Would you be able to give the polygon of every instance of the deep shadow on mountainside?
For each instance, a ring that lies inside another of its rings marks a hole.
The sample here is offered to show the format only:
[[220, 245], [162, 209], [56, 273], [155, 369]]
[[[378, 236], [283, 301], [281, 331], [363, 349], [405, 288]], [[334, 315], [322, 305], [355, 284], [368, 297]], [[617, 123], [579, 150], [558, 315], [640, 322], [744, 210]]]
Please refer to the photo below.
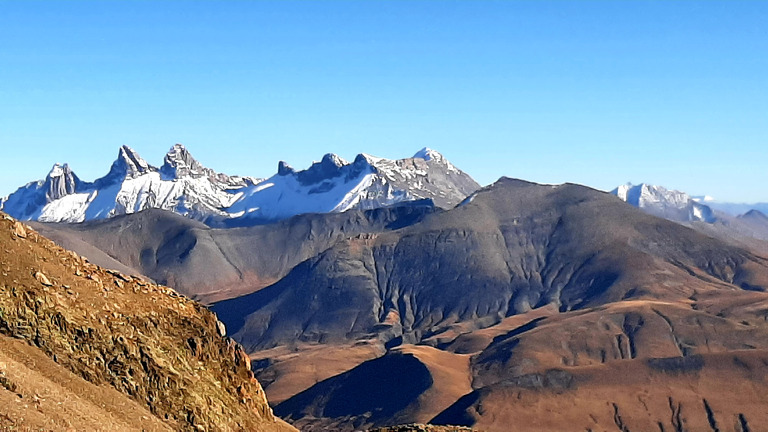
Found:
[[[764, 412], [768, 355], [768, 260], [754, 252], [702, 234], [690, 228], [646, 214], [608, 194], [573, 184], [550, 186], [503, 178], [448, 212], [429, 215], [420, 222], [398, 230], [353, 236], [299, 265], [278, 283], [244, 297], [217, 303], [213, 307], [256, 360], [257, 374], [277, 396], [275, 410], [302, 430], [348, 430], [413, 422], [466, 425], [489, 431], [602, 430], [705, 430], [714, 424], [717, 430], [757, 430], [768, 422]], [[378, 391], [363, 376], [390, 375], [393, 385], [410, 391], [388, 392], [379, 399], [346, 396]], [[323, 354], [337, 363], [336, 373], [328, 377], [301, 360], [319, 364]]]
[[450, 211], [426, 216], [423, 221], [395, 231], [358, 235], [344, 240], [294, 268], [277, 283], [250, 295], [218, 303], [213, 307], [236, 336], [249, 350], [269, 348], [298, 340], [304, 342], [340, 342], [375, 337], [392, 345], [422, 342], [450, 329], [454, 325], [470, 321], [486, 327], [506, 317], [551, 304], [563, 312], [630, 299], [686, 299], [701, 290], [736, 289], [763, 291], [768, 284], [768, 261], [747, 250], [732, 246], [675, 223], [648, 215], [608, 194], [577, 185], [544, 186], [512, 179], [504, 179], [472, 196], [466, 203]]
[[385, 208], [364, 211], [355, 210], [339, 213], [301, 215], [271, 224], [225, 229], [213, 229], [204, 224], [167, 211], [152, 209], [108, 219], [77, 224], [53, 224], [30, 222], [33, 227], [63, 246], [80, 252], [101, 265], [123, 271], [134, 270], [159, 282], [173, 287], [181, 293], [206, 303], [248, 294], [278, 281], [299, 263], [316, 255], [349, 236], [395, 229], [418, 222], [428, 214], [440, 211], [428, 199]]
[[[204, 279], [206, 272], [219, 272], [218, 264], [202, 258], [220, 256], [261, 263], [274, 280], [265, 277], [259, 285], [235, 277], [227, 297], [237, 292], [249, 294], [212, 305], [235, 339], [243, 343], [276, 412], [304, 431], [325, 430], [348, 431], [410, 423], [456, 424], [488, 431], [612, 430], [629, 431], [674, 431], [693, 430], [754, 431], [768, 429], [765, 410], [768, 381], [768, 263], [762, 251], [742, 242], [726, 242], [685, 226], [649, 215], [608, 194], [570, 183], [551, 187], [508, 178], [477, 192], [453, 210], [418, 213], [401, 224], [370, 222], [367, 212], [304, 216], [247, 231], [212, 231], [185, 221], [169, 221], [167, 230], [144, 230], [166, 216], [148, 213], [115, 220], [114, 228], [98, 230], [100, 248], [117, 241], [133, 260], [147, 244], [168, 283], [179, 283], [188, 271]], [[90, 242], [93, 224], [66, 228]], [[402, 219], [385, 211], [386, 221]]]
[[238, 344], [222, 335], [222, 328], [215, 316], [201, 305], [178, 294], [170, 288], [154, 285], [135, 277], [96, 266], [77, 254], [63, 249], [26, 226], [2, 213], [0, 224], [0, 374], [0, 425], [6, 430], [150, 430], [222, 430], [286, 431], [294, 429], [274, 417], [260, 385], [253, 377], [248, 357]]

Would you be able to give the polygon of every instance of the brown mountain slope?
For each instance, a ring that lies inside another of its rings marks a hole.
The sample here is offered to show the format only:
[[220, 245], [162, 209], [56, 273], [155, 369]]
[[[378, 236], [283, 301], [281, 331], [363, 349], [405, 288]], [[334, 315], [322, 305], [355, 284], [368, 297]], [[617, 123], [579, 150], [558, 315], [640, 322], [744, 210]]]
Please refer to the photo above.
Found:
[[470, 432], [474, 430], [469, 428], [457, 426], [440, 426], [425, 424], [409, 424], [407, 425], [402, 425], [379, 428], [369, 430], [369, 432]]
[[515, 381], [508, 381], [481, 388], [459, 400], [453, 407], [432, 421], [439, 422], [471, 424], [478, 429], [489, 431], [623, 431], [700, 431], [743, 432], [764, 430], [768, 420], [765, 410], [767, 350], [753, 350], [663, 359], [638, 359], [595, 366], [552, 369], [540, 374], [526, 375]]
[[697, 222], [685, 223], [699, 231], [708, 235], [736, 245], [744, 246], [768, 256], [768, 216], [756, 210], [752, 210], [744, 214], [736, 217], [724, 214], [718, 214], [717, 221], [713, 223]]
[[[89, 383], [76, 385], [87, 390], [94, 385], [104, 389], [115, 389], [135, 401], [134, 411], [145, 410], [172, 428], [182, 430], [292, 430], [273, 416], [260, 385], [253, 377], [247, 356], [235, 342], [223, 337], [215, 316], [199, 304], [178, 295], [171, 289], [148, 284], [136, 278], [100, 268], [75, 254], [62, 249], [23, 225], [4, 215], [0, 221], [0, 333], [22, 340]], [[92, 420], [116, 418], [112, 408], [96, 404], [94, 410], [86, 413]], [[45, 374], [54, 366], [49, 364], [33, 365], [30, 374]], [[20, 378], [19, 368], [15, 366], [3, 371], [10, 382]], [[0, 414], [12, 419], [13, 405], [0, 405]], [[4, 344], [3, 356], [13, 357], [11, 344]], [[94, 396], [86, 394], [83, 402], [94, 401]], [[158, 422], [151, 419], [146, 421], [149, 427]]]
[[119, 270], [134, 269], [160, 283], [172, 286], [182, 294], [206, 303], [244, 295], [258, 290], [275, 282], [284, 276], [297, 264], [316, 255], [349, 236], [361, 233], [386, 231], [417, 222], [428, 214], [439, 211], [428, 202], [417, 202], [398, 206], [365, 211], [355, 210], [342, 213], [302, 215], [271, 224], [227, 229], [213, 229], [201, 223], [167, 211], [152, 209], [134, 214], [80, 224], [51, 224], [32, 222], [33, 227], [65, 248], [76, 251], [105, 267]]
[[368, 428], [372, 425], [409, 423], [418, 422], [425, 423], [450, 406], [456, 400], [472, 390], [469, 356], [446, 352], [431, 347], [408, 345], [392, 350], [384, 356], [364, 363], [353, 369], [321, 383], [279, 405], [278, 409], [283, 411], [296, 426], [303, 431], [317, 431], [326, 430], [349, 431]]
[[421, 222], [396, 231], [352, 237], [298, 265], [278, 283], [249, 295], [215, 304], [213, 308], [237, 338], [250, 351], [299, 342], [326, 343], [375, 338], [392, 345], [422, 341], [469, 321], [482, 328], [499, 322], [502, 318], [551, 304], [563, 312], [633, 298], [680, 299], [699, 291], [744, 288], [761, 290], [768, 286], [768, 261], [742, 248], [732, 246], [677, 224], [646, 214], [610, 195], [581, 186], [567, 184], [555, 187], [504, 179], [476, 194], [468, 203], [447, 212], [430, 215]]
[[110, 387], [95, 385], [74, 374], [45, 355], [42, 351], [20, 340], [0, 335], [0, 408], [0, 430], [65, 430], [69, 429], [127, 431], [143, 430], [152, 431], [172, 431], [173, 429], [134, 400]]
[[[590, 423], [572, 422], [570, 415], [589, 421], [589, 414], [605, 415], [578, 403], [590, 395], [559, 388], [585, 368], [598, 368], [584, 379], [584, 391], [602, 386], [603, 396], [624, 391], [622, 381], [601, 381], [601, 372], [614, 363], [626, 363], [624, 373], [647, 378], [645, 387], [627, 382], [632, 391], [649, 392], [656, 398], [679, 400], [679, 394], [656, 387], [646, 361], [768, 350], [764, 306], [768, 276], [768, 260], [744, 248], [734, 246], [674, 223], [645, 214], [607, 194], [576, 185], [546, 186], [506, 179], [481, 191], [461, 206], [396, 231], [353, 237], [302, 263], [278, 283], [253, 294], [212, 306], [240, 340], [260, 358], [258, 377], [280, 370], [270, 385], [279, 385], [290, 373], [289, 363], [262, 354], [283, 347], [296, 347], [296, 365], [308, 347], [345, 346], [350, 343], [385, 344], [390, 352], [321, 382], [305, 381], [306, 389], [280, 403], [274, 410], [307, 430], [347, 430], [425, 420], [413, 406], [429, 406], [439, 392], [435, 371], [450, 364], [455, 376], [470, 376], [472, 391], [432, 420], [445, 424], [462, 424], [490, 430], [542, 430], [533, 419], [514, 428], [498, 412], [516, 401], [501, 389], [555, 385], [552, 406], [566, 407], [555, 430], [586, 430]], [[471, 357], [469, 372], [457, 362], [441, 362], [434, 358], [403, 355], [400, 350], [410, 348], [409, 342]], [[702, 381], [684, 375], [676, 383], [690, 387], [699, 399], [719, 400], [713, 385], [696, 390]], [[723, 394], [736, 394], [739, 385], [753, 385], [750, 376], [735, 372], [720, 384], [727, 387]], [[756, 397], [754, 405], [744, 405], [741, 414], [756, 423], [765, 398]], [[635, 406], [616, 400], [624, 416], [640, 415]], [[700, 423], [699, 410], [680, 415], [692, 424]], [[386, 376], [387, 387], [371, 385], [365, 378]], [[374, 400], [348, 396], [380, 392], [388, 396]], [[703, 373], [717, 375], [714, 361], [703, 366]], [[500, 398], [495, 405], [482, 403], [485, 394]], [[756, 359], [751, 365], [758, 377], [765, 370]], [[594, 431], [618, 427], [601, 421]], [[546, 416], [546, 412], [532, 410], [530, 416]], [[735, 410], [718, 404], [717, 410]]]
[[[738, 291], [734, 292], [712, 292], [690, 300], [677, 302], [642, 300], [623, 301], [584, 310], [556, 314], [533, 311], [504, 320], [496, 326], [463, 334], [443, 345], [446, 351], [469, 348], [466, 338], [481, 332], [475, 352], [459, 355], [424, 346], [404, 345], [345, 373], [322, 382], [278, 405], [275, 409], [305, 431], [337, 430], [351, 431], [377, 424], [393, 424], [409, 421], [468, 426], [487, 431], [652, 431], [727, 431], [738, 432], [763, 430], [768, 421], [764, 408], [768, 402], [768, 294]], [[473, 389], [455, 400], [452, 405], [431, 419], [421, 418], [445, 399], [456, 397], [464, 381]], [[361, 395], [378, 394], [378, 399]]]

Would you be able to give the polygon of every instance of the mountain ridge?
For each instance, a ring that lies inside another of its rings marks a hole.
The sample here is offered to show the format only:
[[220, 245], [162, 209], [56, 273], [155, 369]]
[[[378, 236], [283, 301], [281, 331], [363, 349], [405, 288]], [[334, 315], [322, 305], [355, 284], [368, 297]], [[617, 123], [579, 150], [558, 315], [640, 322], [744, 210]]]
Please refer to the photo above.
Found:
[[34, 220], [44, 222], [80, 222], [111, 217], [152, 208], [168, 210], [213, 226], [240, 226], [271, 222], [306, 213], [340, 212], [351, 209], [373, 209], [411, 201], [430, 199], [440, 208], [450, 208], [479, 187], [472, 178], [455, 167], [436, 151], [425, 148], [409, 158], [392, 160], [361, 154], [351, 163], [333, 154], [328, 154], [305, 170], [297, 171], [281, 160], [276, 174], [264, 179], [226, 175], [207, 168], [197, 161], [183, 145], [175, 144], [166, 154], [160, 168], [151, 165], [128, 146], [121, 147], [107, 174], [91, 182], [85, 182], [76, 176], [68, 164], [55, 164], [45, 179], [29, 183], [0, 200], [0, 209], [21, 220]]
[[[728, 422], [739, 414], [753, 425], [764, 420], [759, 389], [740, 395], [738, 388], [723, 389], [717, 374], [727, 373], [734, 382], [745, 383], [765, 372], [766, 351], [764, 307], [768, 301], [768, 260], [745, 248], [730, 245], [684, 225], [647, 214], [612, 195], [577, 184], [543, 185], [504, 177], [494, 184], [479, 190], [459, 206], [397, 230], [351, 237], [302, 263], [275, 284], [246, 296], [213, 304], [212, 308], [257, 361], [256, 374], [280, 395], [274, 410], [304, 431], [355, 430], [401, 422], [425, 422], [471, 426], [483, 430], [506, 432], [513, 425], [523, 431], [613, 429], [615, 409], [628, 430], [651, 430], [653, 426], [675, 431], [674, 424], [707, 425], [702, 399], [709, 401], [716, 420]], [[305, 372], [299, 360], [317, 358], [320, 352], [345, 365], [331, 377]], [[389, 377], [402, 392], [389, 391], [384, 403], [365, 396], [376, 387], [362, 377]], [[679, 420], [669, 421], [669, 407], [638, 403], [636, 393], [686, 406]], [[556, 417], [536, 408], [538, 401], [558, 412]], [[456, 399], [454, 405], [446, 405], [436, 394]], [[468, 378], [473, 391], [456, 385]], [[356, 366], [346, 359], [353, 356], [363, 361]], [[497, 421], [508, 409], [517, 413]], [[633, 389], [629, 397], [621, 393], [625, 386]], [[516, 424], [514, 416], [527, 419]]]
[[[483, 317], [492, 321], [554, 302], [563, 311], [644, 295], [663, 296], [678, 295], [663, 288], [648, 272], [668, 272], [691, 283], [728, 284], [765, 287], [768, 280], [752, 281], [751, 267], [767, 268], [765, 262], [746, 251], [705, 236], [692, 229], [644, 214], [603, 192], [577, 185], [540, 185], [520, 180], [505, 178], [475, 193], [471, 202], [442, 213], [430, 215], [418, 223], [398, 230], [348, 238], [297, 266], [275, 284], [247, 296], [212, 305], [241, 343], [249, 349], [265, 349], [297, 339], [307, 342], [362, 337], [381, 337], [384, 342], [416, 343], [458, 321]], [[251, 309], [244, 321], [229, 321], [229, 310]], [[429, 297], [429, 308], [415, 307], [412, 298]], [[323, 319], [320, 311], [336, 310], [333, 321]], [[463, 295], [467, 287], [483, 287], [474, 296]], [[293, 312], [275, 315], [278, 309]], [[336, 302], [339, 296], [346, 298], [343, 304]], [[281, 324], [270, 323], [271, 318], [279, 320]], [[332, 287], [344, 287], [343, 293]]]
[[651, 214], [671, 220], [681, 222], [689, 222], [698, 221], [713, 223], [718, 219], [710, 206], [704, 203], [709, 201], [702, 199], [696, 199], [683, 192], [668, 189], [662, 186], [652, 185], [645, 183], [635, 185], [628, 183], [613, 189], [610, 193], [631, 204]]

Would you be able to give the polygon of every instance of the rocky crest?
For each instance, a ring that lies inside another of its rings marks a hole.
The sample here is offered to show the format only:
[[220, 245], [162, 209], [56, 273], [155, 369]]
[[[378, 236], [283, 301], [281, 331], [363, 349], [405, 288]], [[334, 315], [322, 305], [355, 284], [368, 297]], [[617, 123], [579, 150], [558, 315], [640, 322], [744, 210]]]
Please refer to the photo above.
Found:
[[679, 222], [690, 222], [699, 221], [713, 223], [717, 220], [713, 210], [707, 205], [694, 199], [685, 193], [674, 190], [669, 190], [664, 187], [646, 184], [633, 185], [630, 183], [619, 186], [610, 192], [624, 201], [650, 214]]
[[336, 155], [328, 154], [305, 170], [298, 171], [280, 161], [277, 174], [265, 179], [235, 176], [218, 173], [197, 161], [183, 145], [175, 144], [165, 156], [160, 168], [151, 165], [129, 147], [122, 146], [107, 175], [92, 182], [81, 182], [68, 166], [56, 164], [47, 179], [27, 184], [0, 201], [0, 209], [18, 219], [46, 222], [83, 222], [139, 212], [148, 209], [164, 209], [218, 227], [251, 225], [277, 221], [301, 214], [341, 212], [351, 209], [376, 209], [406, 202], [430, 199], [438, 207], [451, 208], [480, 187], [471, 177], [459, 170], [434, 150], [424, 149], [411, 158], [392, 160], [359, 154], [351, 164]]
[[261, 387], [251, 372], [249, 358], [239, 345], [224, 335], [224, 328], [215, 315], [199, 304], [177, 294], [172, 289], [147, 283], [140, 279], [93, 265], [86, 259], [59, 247], [30, 228], [3, 214], [0, 223], [0, 271], [0, 333], [25, 341], [41, 350], [56, 362], [92, 383], [113, 387], [146, 407], [152, 413], [177, 430], [263, 430], [294, 430], [274, 417]]

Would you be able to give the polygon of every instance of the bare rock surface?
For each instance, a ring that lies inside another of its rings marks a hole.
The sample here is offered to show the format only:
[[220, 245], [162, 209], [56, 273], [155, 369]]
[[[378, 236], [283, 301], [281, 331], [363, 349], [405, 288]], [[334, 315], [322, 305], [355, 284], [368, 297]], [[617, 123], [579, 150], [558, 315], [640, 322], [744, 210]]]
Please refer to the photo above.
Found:
[[[78, 255], [65, 250], [29, 229], [24, 237], [18, 237], [12, 219], [4, 218], [0, 223], [0, 334], [22, 341], [44, 353], [53, 363], [66, 369], [92, 386], [122, 393], [133, 406], [154, 416], [151, 424], [161, 423], [176, 430], [248, 430], [261, 431], [294, 430], [274, 417], [260, 385], [251, 372], [249, 358], [238, 344], [220, 336], [216, 316], [201, 305], [178, 294], [172, 289], [147, 283], [141, 279], [98, 267]], [[15, 405], [0, 405], [0, 417], [18, 420], [10, 411]], [[9, 368], [3, 372], [8, 383], [18, 379], [15, 369]], [[97, 405], [93, 419], [110, 414]], [[8, 384], [0, 392], [19, 392]], [[6, 350], [0, 350], [0, 356], [7, 355]]]

